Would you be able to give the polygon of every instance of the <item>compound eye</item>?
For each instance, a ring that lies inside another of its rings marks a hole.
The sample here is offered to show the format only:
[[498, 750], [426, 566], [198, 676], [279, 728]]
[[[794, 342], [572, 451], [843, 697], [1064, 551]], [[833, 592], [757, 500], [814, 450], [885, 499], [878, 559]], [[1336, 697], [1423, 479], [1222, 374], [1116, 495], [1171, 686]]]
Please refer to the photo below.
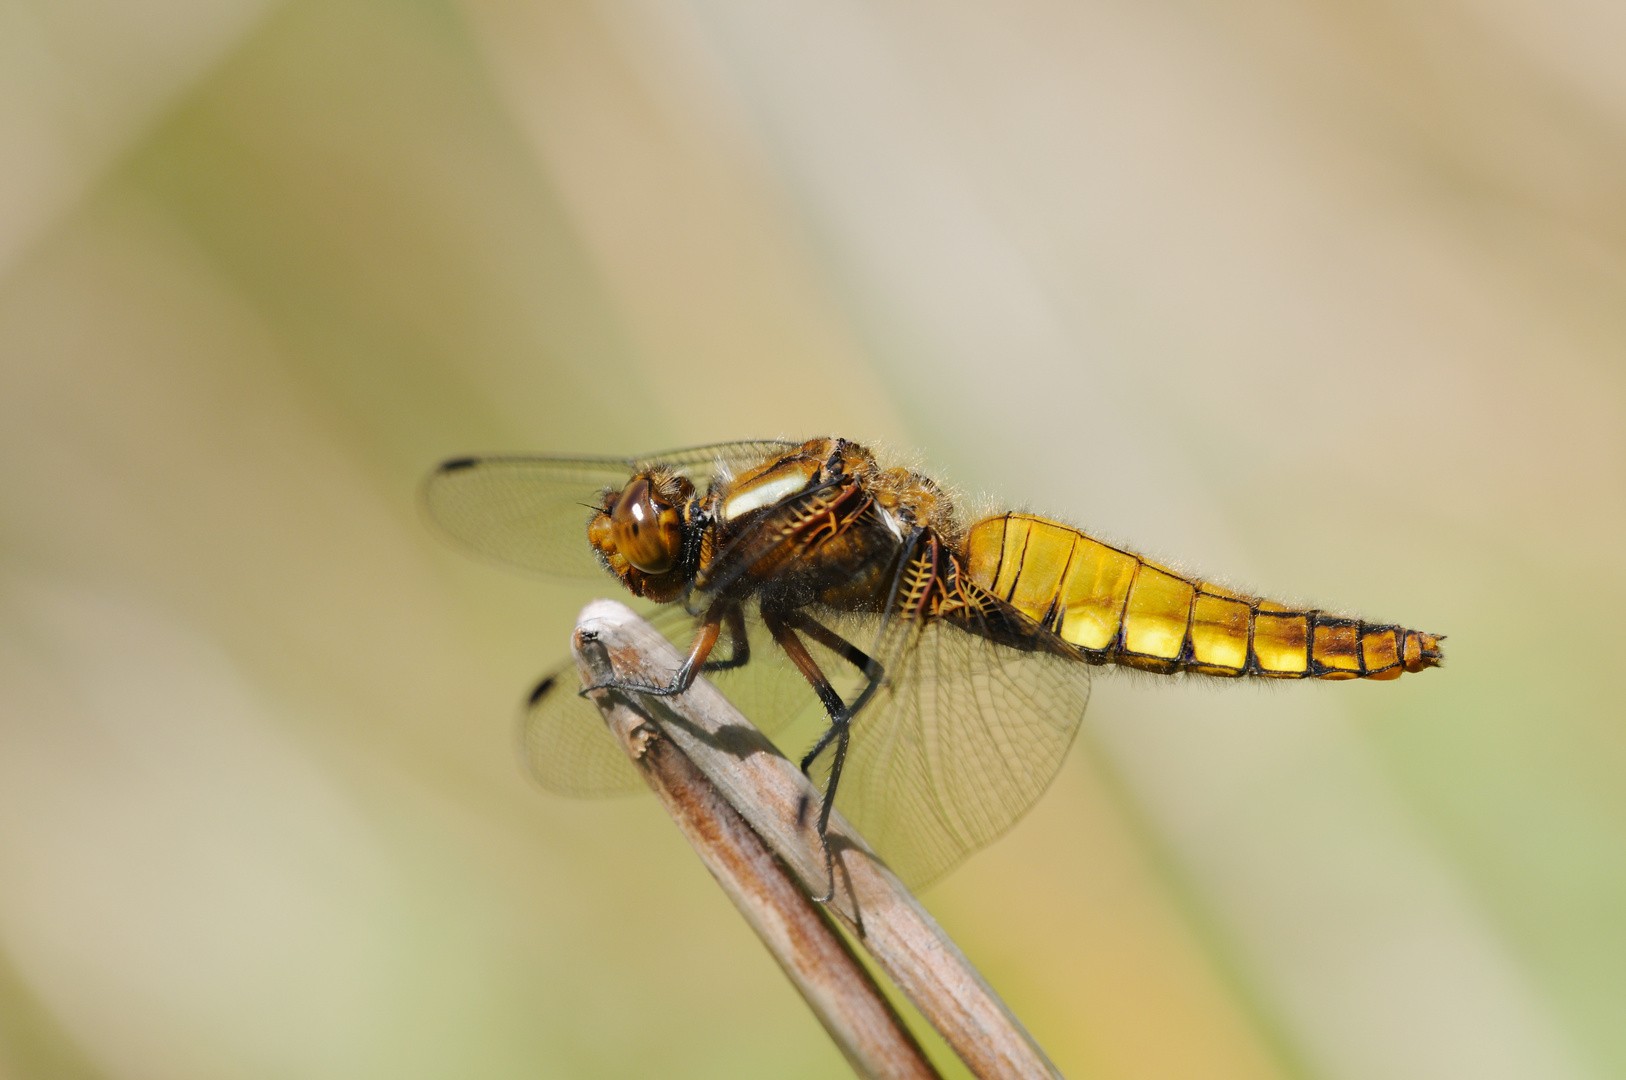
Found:
[[656, 498], [647, 477], [637, 477], [625, 488], [611, 511], [611, 533], [616, 549], [637, 569], [647, 574], [664, 574], [676, 564], [681, 547], [682, 533], [678, 510]]

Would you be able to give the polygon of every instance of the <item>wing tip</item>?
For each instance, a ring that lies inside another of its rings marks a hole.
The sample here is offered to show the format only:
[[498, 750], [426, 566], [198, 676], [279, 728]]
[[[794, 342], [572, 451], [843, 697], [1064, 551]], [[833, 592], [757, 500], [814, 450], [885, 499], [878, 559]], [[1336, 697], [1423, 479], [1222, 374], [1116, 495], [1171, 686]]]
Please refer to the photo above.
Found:
[[558, 675], [551, 674], [539, 682], [527, 697], [526, 704], [527, 708], [534, 708], [540, 700], [552, 690], [558, 681]]

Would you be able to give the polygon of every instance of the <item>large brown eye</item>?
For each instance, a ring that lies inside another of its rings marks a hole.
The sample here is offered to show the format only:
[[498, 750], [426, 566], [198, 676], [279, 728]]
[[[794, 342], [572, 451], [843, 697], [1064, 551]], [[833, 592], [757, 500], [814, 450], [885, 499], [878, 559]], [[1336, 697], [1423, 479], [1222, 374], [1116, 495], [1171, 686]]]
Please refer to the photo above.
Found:
[[617, 550], [637, 569], [648, 574], [661, 574], [671, 570], [677, 560], [681, 546], [681, 525], [677, 510], [656, 498], [646, 477], [639, 477], [626, 486], [611, 512], [612, 538]]

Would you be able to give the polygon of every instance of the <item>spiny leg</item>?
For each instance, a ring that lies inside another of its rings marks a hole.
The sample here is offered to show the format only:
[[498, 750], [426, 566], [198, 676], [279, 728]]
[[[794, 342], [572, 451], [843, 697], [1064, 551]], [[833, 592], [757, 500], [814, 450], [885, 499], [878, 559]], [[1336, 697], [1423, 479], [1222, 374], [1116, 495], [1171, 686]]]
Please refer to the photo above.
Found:
[[[797, 612], [780, 613], [764, 610], [764, 622], [775, 640], [804, 676], [824, 705], [831, 724], [801, 762], [801, 771], [806, 775], [819, 754], [834, 740], [836, 747], [815, 827], [825, 858], [828, 886], [824, 895], [812, 898], [819, 903], [830, 901], [834, 893], [834, 860], [827, 836], [828, 824], [848, 748], [852, 718], [872, 696], [882, 677], [881, 666], [837, 634], [805, 615]], [[846, 705], [795, 632], [791, 624], [807, 633], [865, 672], [869, 682], [851, 707]], [[798, 811], [799, 821], [806, 813], [805, 799]]]
[[809, 615], [800, 611], [791, 611], [782, 616], [785, 622], [831, 650], [863, 674], [866, 679], [866, 685], [847, 711], [854, 716], [860, 712], [879, 687], [884, 677], [884, 668], [879, 662]]
[[743, 612], [739, 605], [732, 605], [724, 615], [731, 645], [731, 652], [729, 658], [723, 660], [707, 659], [700, 669], [704, 672], [710, 672], [736, 669], [744, 666], [750, 662], [750, 647]]
[[[706, 667], [707, 659], [719, 639], [723, 620], [728, 611], [721, 605], [715, 605], [706, 611], [698, 628], [687, 656], [667, 685], [637, 683], [617, 677], [582, 688], [582, 696], [599, 689], [608, 689], [650, 696], [675, 696], [688, 690], [697, 674]], [[742, 618], [734, 643], [736, 652], [731, 660], [721, 662], [724, 667], [746, 662], [739, 658], [739, 651], [745, 638]], [[735, 634], [735, 627], [730, 626], [731, 637]]]

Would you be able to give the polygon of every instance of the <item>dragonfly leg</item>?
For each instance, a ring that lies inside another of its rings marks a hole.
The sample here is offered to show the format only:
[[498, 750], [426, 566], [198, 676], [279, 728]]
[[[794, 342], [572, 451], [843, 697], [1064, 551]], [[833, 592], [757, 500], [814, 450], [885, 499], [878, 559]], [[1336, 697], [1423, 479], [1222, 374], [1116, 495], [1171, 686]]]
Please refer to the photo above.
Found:
[[[650, 696], [675, 696], [688, 690], [699, 672], [707, 666], [707, 659], [719, 639], [725, 612], [720, 605], [707, 610], [697, 631], [688, 655], [668, 684], [647, 684], [615, 678], [585, 687], [579, 692], [584, 695], [596, 690], [608, 689]], [[735, 656], [723, 662], [723, 666], [736, 666], [746, 661], [740, 655], [745, 636], [742, 618], [737, 636], [735, 629], [731, 624], [730, 633], [734, 643]]]
[[828, 821], [833, 808], [833, 802], [846, 756], [850, 735], [850, 715], [832, 726], [831, 731], [835, 732], [836, 747], [817, 822], [817, 833], [823, 850], [827, 879], [827, 888], [823, 895], [813, 898], [815, 902], [826, 903], [833, 899], [835, 888], [835, 878], [833, 853], [828, 840]]
[[[881, 665], [817, 621], [799, 612], [779, 613], [764, 609], [764, 622], [775, 640], [804, 676], [824, 705], [831, 724], [801, 762], [800, 769], [806, 775], [819, 755], [834, 741], [835, 750], [816, 822], [816, 829], [825, 858], [828, 886], [824, 895], [812, 898], [817, 902], [828, 902], [834, 895], [834, 860], [827, 836], [828, 824], [848, 748], [852, 718], [868, 701], [880, 684], [882, 676]], [[865, 672], [869, 682], [852, 705], [848, 706], [831, 684], [796, 633], [798, 628]], [[797, 811], [799, 820], [805, 816], [807, 805], [805, 799]]]
[[743, 612], [737, 604], [728, 609], [725, 618], [731, 645], [731, 652], [729, 658], [723, 660], [707, 659], [702, 666], [701, 671], [708, 672], [736, 669], [744, 666], [750, 661], [750, 649]]
[[792, 611], [782, 616], [785, 622], [831, 650], [863, 674], [867, 681], [859, 695], [847, 709], [848, 715], [855, 715], [861, 711], [879, 687], [884, 677], [884, 668], [879, 662], [809, 615], [800, 611]]

